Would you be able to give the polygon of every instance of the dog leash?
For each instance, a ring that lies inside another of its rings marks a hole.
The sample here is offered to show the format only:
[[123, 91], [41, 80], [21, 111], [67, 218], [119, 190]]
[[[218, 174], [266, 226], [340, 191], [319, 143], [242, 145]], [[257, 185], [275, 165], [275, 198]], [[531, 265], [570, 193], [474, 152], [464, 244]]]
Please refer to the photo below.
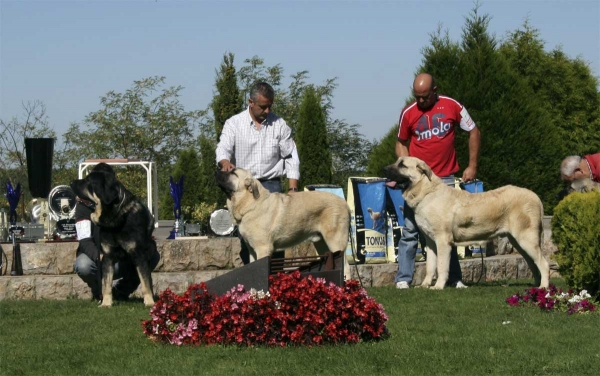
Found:
[[[352, 227], [350, 224], [349, 229], [349, 233], [351, 245], [351, 249], [354, 262], [354, 265], [356, 272], [361, 288], [364, 288], [360, 274], [358, 268], [358, 261], [356, 257], [356, 253], [354, 251], [355, 248], [354, 239], [352, 235]], [[358, 250], [355, 251], [358, 252]]]

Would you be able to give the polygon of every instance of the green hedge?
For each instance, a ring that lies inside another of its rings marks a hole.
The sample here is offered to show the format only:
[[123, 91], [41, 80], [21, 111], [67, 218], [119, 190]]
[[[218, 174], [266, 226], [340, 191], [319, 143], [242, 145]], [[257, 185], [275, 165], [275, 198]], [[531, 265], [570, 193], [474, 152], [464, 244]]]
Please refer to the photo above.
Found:
[[558, 250], [553, 256], [559, 266], [559, 271], [571, 289], [586, 289], [593, 296], [599, 297], [600, 291], [600, 192], [591, 192], [589, 193], [574, 193], [569, 195], [556, 206], [551, 223], [552, 233], [552, 239]]

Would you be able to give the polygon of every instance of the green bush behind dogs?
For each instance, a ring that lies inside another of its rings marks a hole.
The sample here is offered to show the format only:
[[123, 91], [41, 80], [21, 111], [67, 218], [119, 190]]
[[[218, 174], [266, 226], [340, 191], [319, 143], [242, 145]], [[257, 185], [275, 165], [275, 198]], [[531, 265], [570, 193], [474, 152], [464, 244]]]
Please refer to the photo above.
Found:
[[559, 271], [571, 289], [586, 289], [589, 294], [597, 298], [600, 296], [600, 192], [590, 192], [588, 193], [574, 193], [569, 195], [556, 206], [551, 223], [552, 239], [558, 250], [553, 256], [559, 266]]

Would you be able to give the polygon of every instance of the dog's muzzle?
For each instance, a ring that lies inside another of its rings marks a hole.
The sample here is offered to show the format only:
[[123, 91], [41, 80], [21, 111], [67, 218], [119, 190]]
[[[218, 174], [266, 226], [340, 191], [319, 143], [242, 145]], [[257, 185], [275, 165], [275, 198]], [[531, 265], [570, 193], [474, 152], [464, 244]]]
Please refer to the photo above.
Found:
[[399, 189], [404, 190], [409, 187], [410, 183], [410, 179], [406, 177], [400, 175], [397, 171], [396, 166], [392, 165], [391, 166], [387, 166], [383, 168], [383, 175], [388, 179], [388, 183], [387, 181], [385, 185], [393, 189]]
[[230, 183], [229, 178], [231, 174], [230, 172], [225, 172], [219, 170], [215, 172], [215, 181], [217, 185], [229, 198], [234, 191], [235, 190], [232, 184]]

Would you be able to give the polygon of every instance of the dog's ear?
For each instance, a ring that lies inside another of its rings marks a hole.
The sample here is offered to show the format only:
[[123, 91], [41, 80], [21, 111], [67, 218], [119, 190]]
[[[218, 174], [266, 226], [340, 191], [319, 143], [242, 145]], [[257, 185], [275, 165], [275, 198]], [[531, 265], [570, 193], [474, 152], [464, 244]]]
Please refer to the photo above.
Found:
[[429, 180], [431, 181], [432, 175], [432, 171], [428, 165], [424, 162], [421, 160], [419, 160], [416, 167], [425, 175], [426, 175]]
[[250, 177], [249, 177], [245, 179], [245, 185], [248, 191], [252, 193], [254, 198], [254, 199], [258, 199], [260, 196], [260, 194], [257, 180]]

